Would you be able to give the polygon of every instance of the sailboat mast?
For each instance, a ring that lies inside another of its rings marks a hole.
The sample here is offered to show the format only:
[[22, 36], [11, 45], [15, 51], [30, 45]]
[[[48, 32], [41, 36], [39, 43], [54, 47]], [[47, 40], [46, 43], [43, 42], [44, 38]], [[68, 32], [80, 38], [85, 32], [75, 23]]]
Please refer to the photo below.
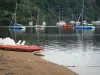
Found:
[[83, 20], [84, 8], [84, 0], [83, 1], [82, 12], [82, 26], [83, 24]]
[[43, 23], [45, 21], [44, 16], [44, 12], [43, 15]]
[[36, 25], [39, 25], [39, 10], [41, 9], [38, 9], [38, 13]]
[[59, 10], [59, 23], [60, 21], [60, 14], [61, 16], [60, 11], [60, 7]]
[[16, 24], [16, 16], [17, 8], [17, 4], [16, 2], [15, 14], [14, 13], [15, 17], [14, 22], [14, 27]]

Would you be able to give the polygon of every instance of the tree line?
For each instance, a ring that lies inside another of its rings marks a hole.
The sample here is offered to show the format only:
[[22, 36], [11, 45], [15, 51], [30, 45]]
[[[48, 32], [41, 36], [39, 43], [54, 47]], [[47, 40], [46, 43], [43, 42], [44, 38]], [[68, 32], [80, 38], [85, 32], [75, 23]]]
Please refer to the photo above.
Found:
[[[39, 16], [40, 14], [39, 19], [40, 24], [43, 20], [43, 15], [44, 17], [44, 18], [47, 23], [47, 25], [56, 25], [54, 24], [58, 21], [59, 17], [59, 9], [60, 11], [60, 18], [68, 23], [71, 20], [77, 20], [82, 9], [82, 4], [83, 0], [1, 0], [0, 3], [0, 23], [1, 27], [3, 25], [10, 25], [10, 23], [12, 19], [14, 12], [15, 14], [16, 2], [18, 5], [17, 4], [16, 19], [19, 24], [20, 23], [27, 25], [30, 20], [32, 20], [35, 25], [37, 20], [37, 16], [39, 13]], [[98, 0], [84, 0], [85, 3], [84, 4], [85, 8], [84, 6], [84, 16], [87, 21], [99, 20], [100, 14], [100, 1]]]

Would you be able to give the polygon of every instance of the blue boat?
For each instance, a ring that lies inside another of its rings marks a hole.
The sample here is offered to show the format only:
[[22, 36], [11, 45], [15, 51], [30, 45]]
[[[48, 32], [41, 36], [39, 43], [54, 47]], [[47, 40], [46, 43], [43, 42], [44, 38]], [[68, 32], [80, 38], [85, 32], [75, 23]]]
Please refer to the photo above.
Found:
[[25, 29], [25, 26], [9, 26], [10, 29]]
[[75, 26], [74, 29], [94, 29], [96, 27], [92, 26]]
[[[82, 8], [78, 21], [76, 23], [76, 27], [75, 25], [73, 29], [81, 29], [79, 30], [84, 29], [95, 29], [94, 25], [93, 27], [92, 24], [88, 24], [86, 21], [86, 20], [83, 19], [84, 15], [83, 16], [84, 12], [84, 0], [83, 0], [83, 4]], [[82, 18], [81, 21], [82, 22], [79, 22], [80, 18]]]
[[20, 25], [22, 24], [17, 24], [17, 23], [13, 26], [9, 26], [10, 29], [25, 29], [25, 26]]
[[[25, 29], [27, 27], [23, 26], [21, 25], [23, 24], [18, 24], [16, 21], [16, 15], [17, 11], [16, 13], [17, 9], [17, 4], [19, 3], [16, 2], [15, 14], [14, 12], [11, 23], [9, 27], [9, 29], [19, 29], [17, 30], [21, 29]], [[14, 20], [14, 21], [13, 22], [13, 20]]]

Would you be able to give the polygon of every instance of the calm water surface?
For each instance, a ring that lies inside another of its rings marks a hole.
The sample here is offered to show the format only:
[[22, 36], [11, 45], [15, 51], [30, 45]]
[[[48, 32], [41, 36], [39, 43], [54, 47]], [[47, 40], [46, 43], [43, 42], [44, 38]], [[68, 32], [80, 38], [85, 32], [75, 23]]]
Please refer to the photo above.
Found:
[[[13, 38], [17, 41], [20, 39], [25, 40], [26, 40], [26, 44], [33, 45], [38, 45], [44, 48], [43, 52], [42, 50], [41, 52], [46, 55], [45, 56], [44, 59], [54, 62], [58, 64], [63, 65], [78, 73], [80, 75], [100, 75], [100, 30], [96, 28], [95, 30], [77, 30], [67, 29], [51, 28], [46, 28], [45, 31], [38, 29], [35, 30], [33, 27], [33, 29], [27, 28], [27, 30], [25, 31], [16, 31], [16, 33], [13, 32], [15, 31], [11, 31], [7, 30], [9, 28], [2, 28], [1, 27], [0, 32], [4, 32], [4, 34], [0, 33], [1, 38], [2, 37], [6, 37], [9, 36]], [[71, 66], [75, 66], [76, 67], [71, 67]], [[17, 36], [14, 36], [15, 35]]]

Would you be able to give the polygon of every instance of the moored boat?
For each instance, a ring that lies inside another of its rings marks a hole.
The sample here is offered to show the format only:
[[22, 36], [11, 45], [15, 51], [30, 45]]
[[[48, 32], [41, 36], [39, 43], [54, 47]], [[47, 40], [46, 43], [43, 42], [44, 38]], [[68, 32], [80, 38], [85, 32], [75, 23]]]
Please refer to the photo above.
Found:
[[12, 20], [10, 24], [9, 29], [19, 29], [17, 30], [22, 29], [24, 29], [25, 31], [26, 27], [21, 24], [17, 23], [16, 17], [18, 16], [16, 16], [17, 12], [17, 7], [18, 3], [16, 1], [15, 13], [13, 15]]
[[60, 27], [63, 28], [69, 29], [72, 28], [71, 25], [67, 24], [63, 25]]
[[93, 26], [75, 26], [74, 29], [95, 29], [95, 27]]
[[61, 26], [66, 25], [66, 22], [64, 21], [60, 21], [56, 23], [57, 26]]
[[25, 26], [9, 26], [10, 29], [25, 29]]
[[[84, 15], [84, 0], [83, 0], [83, 4], [82, 8], [78, 21], [76, 21], [76, 27], [75, 25], [73, 29], [95, 29], [95, 26], [92, 26], [92, 24], [88, 24], [84, 18], [83, 19]], [[80, 19], [81, 16], [81, 22], [79, 21]]]

